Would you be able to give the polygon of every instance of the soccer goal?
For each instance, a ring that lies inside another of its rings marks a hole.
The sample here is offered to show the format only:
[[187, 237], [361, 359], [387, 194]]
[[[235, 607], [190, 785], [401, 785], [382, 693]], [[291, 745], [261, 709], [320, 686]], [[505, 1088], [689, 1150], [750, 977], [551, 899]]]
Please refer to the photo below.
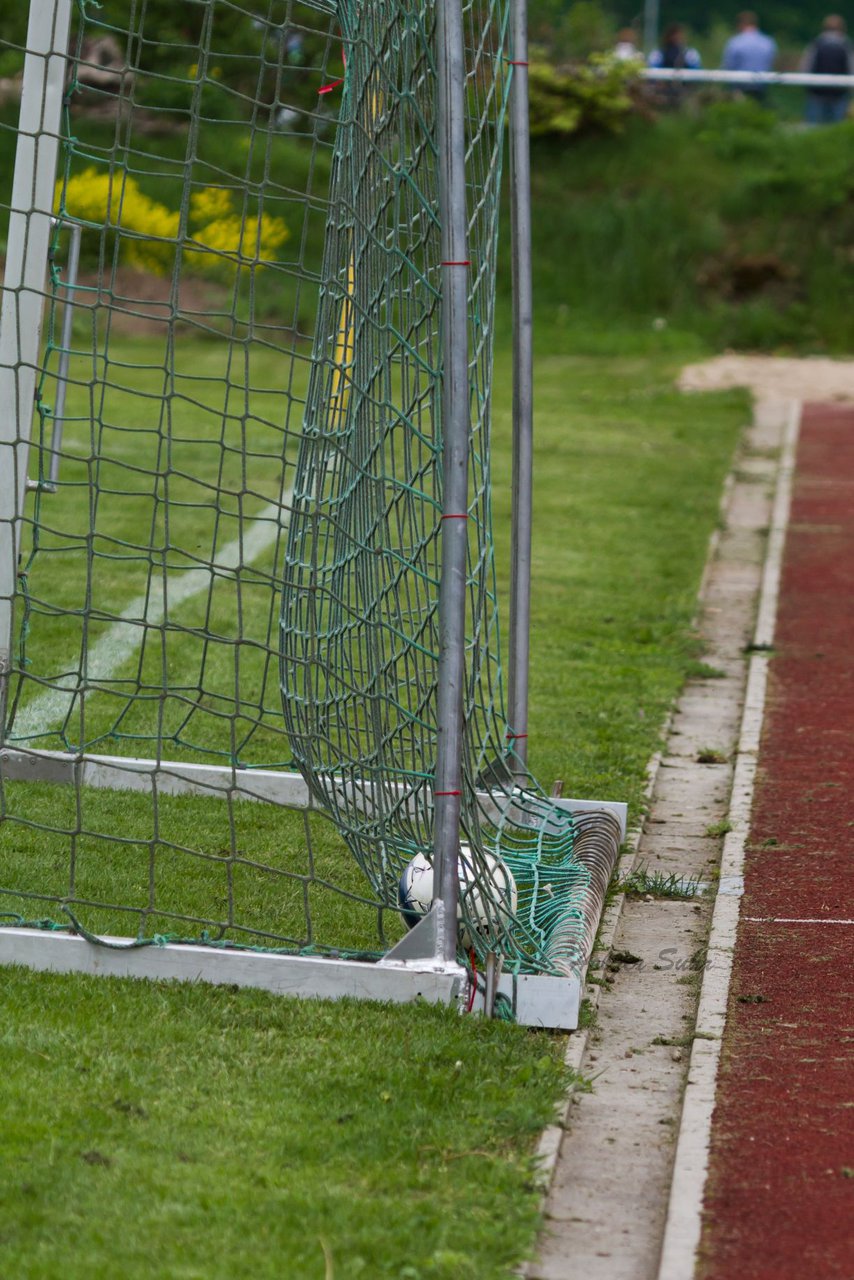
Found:
[[[5, 20], [0, 144], [14, 161], [14, 183], [1, 194], [7, 238], [0, 341], [0, 960], [47, 969], [174, 977], [261, 986], [308, 996], [453, 1001], [542, 1025], [570, 1027], [625, 823], [624, 805], [551, 799], [526, 770], [530, 480], [530, 315], [524, 6], [516, 0], [398, 0], [368, 4], [288, 1], [31, 0], [28, 15]], [[514, 200], [517, 377], [510, 706], [501, 657], [490, 501], [492, 367], [499, 198], [509, 131]]]

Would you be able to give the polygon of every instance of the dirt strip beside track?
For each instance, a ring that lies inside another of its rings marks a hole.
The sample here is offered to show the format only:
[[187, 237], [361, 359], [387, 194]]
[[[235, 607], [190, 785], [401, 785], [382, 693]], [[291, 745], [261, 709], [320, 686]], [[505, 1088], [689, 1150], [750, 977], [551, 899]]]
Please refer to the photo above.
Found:
[[804, 410], [789, 533], [785, 553], [776, 640], [745, 873], [745, 884], [713, 1130], [700, 1274], [706, 1280], [779, 1280], [854, 1276], [854, 1098], [854, 1011], [851, 999], [852, 944], [854, 940], [854, 470], [854, 408], [811, 405]]

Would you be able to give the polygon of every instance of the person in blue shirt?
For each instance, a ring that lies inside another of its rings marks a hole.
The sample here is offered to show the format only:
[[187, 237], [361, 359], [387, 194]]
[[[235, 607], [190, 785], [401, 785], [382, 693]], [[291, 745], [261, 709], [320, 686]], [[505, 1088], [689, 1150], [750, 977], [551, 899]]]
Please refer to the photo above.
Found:
[[[724, 70], [751, 72], [767, 72], [772, 70], [777, 52], [776, 42], [770, 37], [760, 31], [757, 16], [753, 11], [745, 11], [739, 15], [737, 21], [738, 33], [729, 40], [725, 46], [722, 65]], [[765, 86], [743, 86], [743, 92], [759, 100], [765, 97]]]

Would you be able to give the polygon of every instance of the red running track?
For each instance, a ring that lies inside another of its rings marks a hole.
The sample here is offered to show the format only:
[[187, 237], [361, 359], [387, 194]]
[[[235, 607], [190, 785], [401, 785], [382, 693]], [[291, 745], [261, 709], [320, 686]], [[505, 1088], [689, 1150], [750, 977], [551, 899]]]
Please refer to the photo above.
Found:
[[[849, 922], [854, 916], [851, 855], [854, 850], [854, 409], [816, 405], [804, 408], [790, 522], [784, 557], [775, 648], [772, 660], [733, 977], [714, 1120], [699, 1274], [706, 1280], [819, 1280], [854, 1277], [854, 1010], [851, 1000], [854, 928]], [[769, 919], [827, 923], [768, 923]]]

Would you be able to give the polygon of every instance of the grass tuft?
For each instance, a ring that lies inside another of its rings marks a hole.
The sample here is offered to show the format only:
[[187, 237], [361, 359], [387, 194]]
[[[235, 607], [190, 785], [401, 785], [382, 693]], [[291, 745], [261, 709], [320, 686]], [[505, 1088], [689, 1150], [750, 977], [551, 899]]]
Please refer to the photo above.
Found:
[[727, 819], [723, 819], [706, 827], [705, 833], [708, 837], [716, 839], [721, 839], [734, 829], [732, 822]]
[[699, 879], [682, 877], [673, 873], [667, 874], [658, 871], [650, 872], [646, 866], [634, 870], [628, 877], [614, 881], [614, 890], [631, 898], [647, 897], [669, 899], [692, 899], [702, 895], [703, 887]]

